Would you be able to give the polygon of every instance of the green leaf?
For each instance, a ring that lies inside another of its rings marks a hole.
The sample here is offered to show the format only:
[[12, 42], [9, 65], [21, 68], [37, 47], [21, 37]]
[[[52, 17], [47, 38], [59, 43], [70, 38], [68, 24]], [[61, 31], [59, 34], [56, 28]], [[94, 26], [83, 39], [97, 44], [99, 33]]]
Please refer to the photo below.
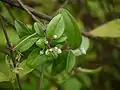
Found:
[[62, 37], [62, 35], [64, 32], [65, 27], [63, 18], [61, 14], [59, 14], [53, 18], [48, 25], [47, 28], [46, 32], [47, 38], [53, 38], [54, 35], [56, 35], [58, 39], [61, 35]]
[[19, 67], [23, 68], [23, 70], [19, 70], [19, 74], [20, 78], [26, 75], [34, 70], [34, 68], [29, 67], [26, 62], [26, 60], [25, 60], [21, 62]]
[[65, 70], [68, 72], [70, 72], [72, 69], [75, 63], [75, 58], [74, 54], [70, 51], [69, 52], [67, 51], [65, 52], [64, 52], [58, 55], [58, 58], [54, 60], [53, 61], [52, 74], [54, 74], [55, 75], [60, 73]]
[[4, 73], [0, 72], [0, 82], [9, 81], [8, 75], [7, 77]]
[[59, 38], [54, 41], [54, 43], [61, 43], [66, 41], [67, 40], [67, 36], [63, 36]]
[[91, 78], [86, 74], [81, 72], [79, 72], [78, 74], [77, 72], [77, 76], [76, 74], [77, 78], [81, 81], [82, 84], [83, 82], [83, 86], [84, 85], [88, 88], [90, 88], [92, 84]]
[[34, 34], [30, 35], [18, 43], [14, 48], [15, 49], [20, 50], [18, 51], [23, 52], [29, 49], [39, 38], [36, 34], [35, 32]]
[[69, 51], [67, 58], [67, 64], [66, 62], [67, 66], [66, 64], [66, 70], [67, 72], [71, 72], [71, 71], [73, 68], [75, 64], [76, 59], [74, 53], [73, 55], [72, 51]]
[[83, 54], [80, 49], [81, 48], [84, 48], [85, 51], [87, 51], [90, 45], [90, 42], [88, 38], [83, 36], [82, 37], [82, 42], [80, 48], [79, 48], [75, 50], [72, 50], [72, 51], [76, 57], [77, 56], [78, 56]]
[[15, 27], [17, 32], [20, 38], [21, 37], [26, 36], [26, 35], [30, 35], [32, 33], [30, 31], [24, 23], [20, 21], [15, 21]]
[[102, 37], [106, 37], [115, 38], [120, 37], [120, 19], [115, 19], [117, 20], [113, 20], [95, 29], [90, 32], [90, 34], [94, 35], [95, 36]]
[[27, 59], [27, 62], [28, 66], [29, 66], [33, 68], [35, 68], [40, 65], [44, 64], [47, 60], [51, 60], [51, 58], [48, 58], [46, 55], [42, 54], [44, 55], [40, 55], [40, 49], [34, 49], [29, 55]]
[[34, 29], [37, 34], [41, 36], [44, 36], [44, 34], [43, 30], [41, 26], [38, 22], [35, 22], [34, 25]]
[[67, 10], [63, 9], [59, 12], [62, 14], [65, 24], [65, 31], [64, 31], [66, 35], [68, 38], [67, 39], [68, 43], [72, 49], [75, 49], [79, 47], [81, 43], [82, 39], [80, 32], [80, 30], [77, 24], [76, 23], [75, 19], [73, 17]]
[[53, 60], [52, 73], [54, 75], [61, 73], [64, 69], [65, 71], [66, 66], [67, 56], [68, 56], [68, 52], [61, 52], [63, 53], [59, 54], [57, 59]]

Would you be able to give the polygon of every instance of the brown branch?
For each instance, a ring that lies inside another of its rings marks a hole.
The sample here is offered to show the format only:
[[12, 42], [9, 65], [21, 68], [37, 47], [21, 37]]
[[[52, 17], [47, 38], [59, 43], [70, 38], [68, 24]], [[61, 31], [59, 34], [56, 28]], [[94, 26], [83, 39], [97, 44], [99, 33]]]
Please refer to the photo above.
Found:
[[44, 25], [32, 14], [26, 6], [26, 5], [23, 4], [21, 0], [17, 0], [21, 6], [21, 8], [22, 6], [24, 10], [36, 21], [39, 22], [42, 27], [44, 27]]
[[[53, 18], [52, 17], [47, 15], [40, 12], [38, 12], [34, 9], [26, 5], [25, 5], [30, 12], [39, 18], [44, 19], [49, 21]], [[18, 0], [2, 0], [2, 2], [4, 2], [14, 7], [20, 8], [21, 9], [25, 9], [22, 7], [21, 6], [17, 1]]]
[[[2, 18], [0, 16], [0, 23], [2, 27], [4, 33], [7, 43], [9, 49], [10, 55], [13, 63], [14, 69], [16, 67], [16, 63], [15, 59], [12, 48], [13, 47], [11, 42], [10, 41], [7, 33], [4, 27], [4, 24], [2, 22]], [[19, 76], [20, 75], [16, 74], [16, 79], [18, 84], [19, 90], [23, 90], [22, 89], [20, 82]]]

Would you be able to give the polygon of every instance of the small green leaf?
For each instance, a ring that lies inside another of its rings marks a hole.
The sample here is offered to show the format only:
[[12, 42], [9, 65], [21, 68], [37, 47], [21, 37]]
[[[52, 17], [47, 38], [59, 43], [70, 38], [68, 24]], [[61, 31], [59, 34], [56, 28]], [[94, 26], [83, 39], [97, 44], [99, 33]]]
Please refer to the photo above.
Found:
[[40, 55], [40, 50], [38, 49], [34, 49], [29, 55], [27, 59], [27, 62], [28, 66], [33, 67], [31, 68], [36, 68], [38, 66], [43, 64], [48, 60], [49, 60], [51, 59], [46, 56], [47, 55], [42, 54], [44, 55]]
[[69, 51], [67, 59], [67, 64], [66, 62], [67, 66], [66, 64], [66, 70], [67, 72], [71, 72], [71, 71], [73, 68], [75, 64], [76, 59], [74, 53], [73, 55], [72, 51]]
[[8, 75], [7, 77], [4, 73], [0, 72], [0, 82], [9, 81]]
[[72, 50], [72, 51], [76, 57], [77, 56], [78, 56], [83, 54], [80, 49], [83, 48], [84, 48], [85, 51], [87, 51], [89, 47], [90, 43], [89, 39], [86, 37], [82, 36], [82, 43], [80, 47], [81, 48], [75, 49], [77, 50]]
[[79, 47], [81, 43], [82, 39], [80, 32], [80, 30], [74, 18], [73, 17], [67, 10], [63, 9], [59, 12], [62, 14], [65, 24], [65, 32], [64, 30], [65, 33], [68, 38], [67, 39], [68, 43], [72, 49], [75, 49]]
[[38, 35], [43, 36], [44, 36], [44, 33], [41, 26], [38, 22], [35, 22], [34, 25], [34, 29]]
[[59, 38], [61, 35], [62, 37], [62, 35], [64, 32], [65, 27], [63, 18], [61, 14], [59, 14], [53, 18], [48, 25], [47, 28], [46, 32], [47, 38], [53, 38], [54, 35], [58, 36], [55, 38]]
[[20, 21], [15, 21], [15, 27], [18, 34], [20, 38], [27, 35], [30, 35], [32, 33], [30, 31], [24, 23]]
[[64, 42], [67, 40], [67, 36], [63, 36], [59, 38], [54, 41], [54, 43], [58, 43], [56, 44]]
[[87, 74], [80, 72], [78, 74], [77, 72], [77, 76], [76, 74], [77, 78], [81, 81], [82, 84], [83, 82], [83, 86], [84, 85], [88, 88], [90, 88], [92, 84], [92, 80], [91, 79]]
[[20, 50], [18, 51], [23, 52], [29, 49], [36, 41], [36, 40], [40, 39], [39, 38], [36, 34], [35, 32], [34, 34], [30, 35], [18, 43], [14, 48], [15, 49]]
[[45, 43], [46, 41], [45, 37], [41, 37], [38, 41], [37, 39], [36, 45], [41, 48], [45, 47]]
[[115, 19], [117, 20], [113, 20], [95, 29], [90, 32], [90, 34], [95, 35], [93, 36], [104, 37], [116, 38], [120, 37], [120, 19]]

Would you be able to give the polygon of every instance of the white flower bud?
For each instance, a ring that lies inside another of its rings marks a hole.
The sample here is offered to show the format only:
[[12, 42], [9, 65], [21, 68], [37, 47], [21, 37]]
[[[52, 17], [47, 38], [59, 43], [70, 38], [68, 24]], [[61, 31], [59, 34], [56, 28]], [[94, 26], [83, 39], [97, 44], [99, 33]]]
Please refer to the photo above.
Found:
[[52, 52], [54, 50], [51, 48], [48, 50]]
[[86, 54], [86, 52], [84, 48], [80, 48], [80, 50], [82, 54]]
[[61, 49], [58, 49], [57, 53], [59, 54], [62, 53]]
[[48, 44], [48, 41], [46, 39], [45, 44]]
[[53, 35], [53, 38], [56, 39], [57, 37], [57, 35]]
[[44, 52], [42, 51], [40, 51], [40, 55], [44, 54]]
[[55, 50], [59, 49], [57, 48], [59, 47], [54, 47]]

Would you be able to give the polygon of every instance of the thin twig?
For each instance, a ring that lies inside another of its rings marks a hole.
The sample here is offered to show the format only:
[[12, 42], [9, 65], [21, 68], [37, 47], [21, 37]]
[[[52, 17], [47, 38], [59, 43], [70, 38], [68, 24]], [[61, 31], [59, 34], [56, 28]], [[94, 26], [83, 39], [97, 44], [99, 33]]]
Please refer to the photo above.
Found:
[[[43, 13], [39, 12], [38, 12], [34, 9], [26, 5], [25, 5], [31, 13], [40, 18], [40, 19], [44, 19], [49, 21], [53, 18], [52, 17]], [[14, 7], [20, 8], [21, 9], [25, 9], [22, 7], [21, 6], [17, 1], [18, 0], [1, 0], [1, 2], [4, 2]]]
[[44, 74], [43, 76], [44, 65], [42, 65], [41, 68], [40, 77], [39, 81], [38, 90], [41, 90], [42, 88], [42, 84], [43, 78]]
[[42, 27], [44, 27], [44, 25], [36, 18], [37, 17], [33, 15], [29, 10], [22, 2], [21, 0], [17, 0], [19, 3], [24, 9], [35, 21], [39, 22]]
[[[7, 33], [4, 27], [4, 24], [2, 22], [2, 18], [0, 18], [0, 23], [2, 27], [4, 33], [7, 43], [9, 49], [10, 55], [13, 63], [14, 69], [16, 67], [16, 63], [15, 58], [13, 54], [12, 47], [13, 47], [10, 41]], [[19, 90], [23, 90], [22, 89], [20, 82], [19, 76], [20, 75], [16, 74], [16, 79], [18, 84]]]
[[15, 28], [15, 27], [11, 21], [6, 18], [2, 15], [0, 13], [0, 16], [5, 22], [6, 23], [12, 27], [14, 30]]
[[10, 9], [7, 5], [8, 4], [4, 4], [4, 5], [6, 8], [8, 12], [12, 18], [14, 21], [15, 19], [15, 18]]

